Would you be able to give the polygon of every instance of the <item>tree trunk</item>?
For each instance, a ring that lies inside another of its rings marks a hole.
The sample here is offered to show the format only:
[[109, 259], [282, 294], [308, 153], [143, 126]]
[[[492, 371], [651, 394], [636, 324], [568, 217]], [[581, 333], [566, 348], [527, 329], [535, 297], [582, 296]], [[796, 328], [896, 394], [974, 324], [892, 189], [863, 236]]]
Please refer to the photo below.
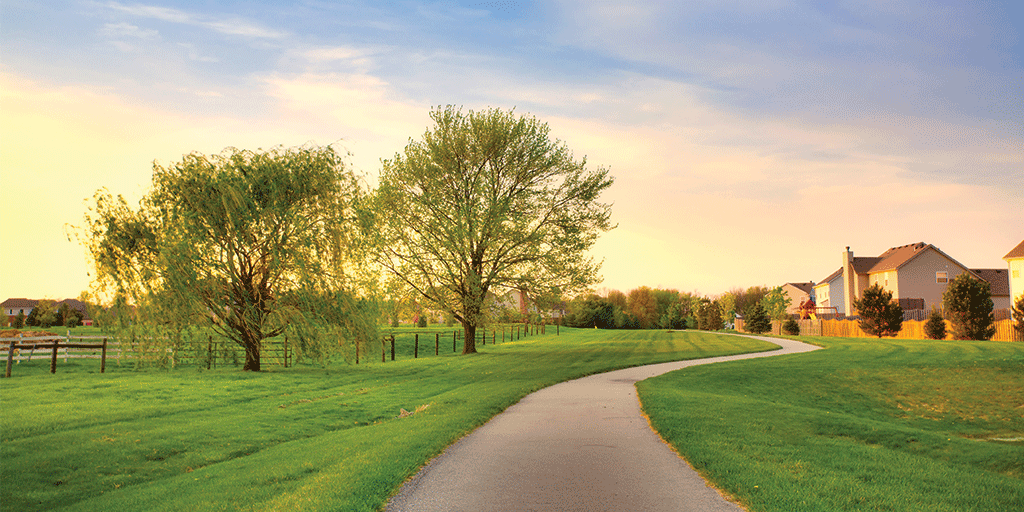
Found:
[[464, 355], [477, 353], [475, 340], [476, 328], [477, 326], [468, 322], [464, 322], [464, 349], [462, 353]]
[[249, 338], [244, 339], [245, 355], [245, 363], [243, 367], [243, 371], [253, 371], [257, 372], [261, 371], [261, 340], [256, 340]]

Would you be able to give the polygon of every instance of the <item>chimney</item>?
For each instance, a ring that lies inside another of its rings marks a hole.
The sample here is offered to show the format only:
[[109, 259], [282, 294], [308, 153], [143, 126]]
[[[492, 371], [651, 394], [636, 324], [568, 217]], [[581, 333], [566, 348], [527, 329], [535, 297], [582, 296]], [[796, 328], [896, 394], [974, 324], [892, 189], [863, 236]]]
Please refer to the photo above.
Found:
[[853, 305], [853, 300], [859, 297], [856, 289], [857, 277], [853, 265], [854, 256], [848, 245], [843, 254], [842, 258], [844, 297], [844, 312], [846, 316], [851, 316], [855, 313]]

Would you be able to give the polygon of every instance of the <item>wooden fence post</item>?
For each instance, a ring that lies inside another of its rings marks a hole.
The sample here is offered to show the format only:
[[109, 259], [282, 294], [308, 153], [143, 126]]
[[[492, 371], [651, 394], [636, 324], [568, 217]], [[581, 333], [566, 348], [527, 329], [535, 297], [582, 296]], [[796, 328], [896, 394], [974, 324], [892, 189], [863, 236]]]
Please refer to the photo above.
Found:
[[453, 353], [456, 352], [457, 335], [458, 331], [453, 331]]
[[414, 359], [418, 358], [418, 333], [417, 333], [413, 336], [415, 336], [414, 347]]
[[439, 355], [439, 333], [435, 333], [435, 356]]
[[395, 336], [391, 335], [390, 339], [391, 357], [391, 361], [395, 361]]
[[211, 369], [213, 357], [212, 335], [208, 335], [208, 349], [207, 370]]
[[284, 354], [284, 367], [288, 369], [288, 339], [287, 335], [285, 335], [284, 340], [284, 348], [283, 346]]
[[358, 365], [359, 363], [359, 342], [357, 338], [354, 342], [355, 348], [355, 364]]
[[386, 362], [386, 343], [385, 338], [381, 337], [381, 349], [382, 363]]
[[101, 356], [101, 373], [105, 373], [105, 364], [107, 349], [107, 338], [104, 338], [102, 347]]
[[51, 368], [50, 370], [52, 374], [55, 374], [56, 370], [57, 359], [58, 355], [59, 339], [53, 341], [53, 346], [51, 360]]
[[16, 342], [12, 341], [9, 346], [8, 357], [7, 357], [5, 377], [8, 378], [11, 376], [13, 356], [14, 354]]

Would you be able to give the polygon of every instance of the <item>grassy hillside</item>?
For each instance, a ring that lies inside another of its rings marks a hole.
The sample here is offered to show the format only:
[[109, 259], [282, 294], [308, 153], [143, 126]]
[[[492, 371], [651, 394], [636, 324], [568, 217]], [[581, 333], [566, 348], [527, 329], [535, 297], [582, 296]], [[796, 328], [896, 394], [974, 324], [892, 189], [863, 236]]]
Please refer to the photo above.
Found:
[[951, 342], [830, 338], [808, 338], [828, 349], [805, 354], [689, 368], [638, 383], [641, 400], [656, 429], [706, 477], [754, 511], [795, 511], [891, 510], [908, 511], [993, 511], [1024, 510], [1024, 345], [998, 342]]
[[516, 342], [480, 347], [482, 353], [472, 356], [444, 355], [371, 364], [289, 368], [274, 367], [261, 374], [244, 373], [234, 368], [131, 371], [128, 364], [99, 375], [97, 360], [62, 361], [57, 374], [49, 375], [47, 359], [20, 364], [12, 378], [1, 381], [0, 502], [4, 510], [189, 510], [377, 510], [416, 469], [449, 444], [532, 391], [551, 384], [592, 373], [641, 364], [771, 349], [773, 345], [743, 338], [690, 332], [563, 330], [561, 335], [532, 336]]

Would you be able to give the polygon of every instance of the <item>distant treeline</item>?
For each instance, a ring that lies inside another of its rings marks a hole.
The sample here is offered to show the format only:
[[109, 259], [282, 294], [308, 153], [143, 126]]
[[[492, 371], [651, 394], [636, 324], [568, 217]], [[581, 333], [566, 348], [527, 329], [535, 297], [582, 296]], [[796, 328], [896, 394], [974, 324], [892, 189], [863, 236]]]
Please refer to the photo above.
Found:
[[610, 329], [688, 329], [717, 330], [731, 326], [737, 314], [748, 316], [758, 303], [762, 304], [770, 316], [784, 316], [788, 300], [780, 287], [772, 289], [762, 286], [756, 286], [746, 289], [736, 288], [716, 297], [701, 296], [671, 289], [660, 289], [643, 286], [632, 290], [627, 294], [617, 290], [612, 290], [603, 295], [592, 293], [579, 296], [569, 302], [564, 324], [568, 326]]

